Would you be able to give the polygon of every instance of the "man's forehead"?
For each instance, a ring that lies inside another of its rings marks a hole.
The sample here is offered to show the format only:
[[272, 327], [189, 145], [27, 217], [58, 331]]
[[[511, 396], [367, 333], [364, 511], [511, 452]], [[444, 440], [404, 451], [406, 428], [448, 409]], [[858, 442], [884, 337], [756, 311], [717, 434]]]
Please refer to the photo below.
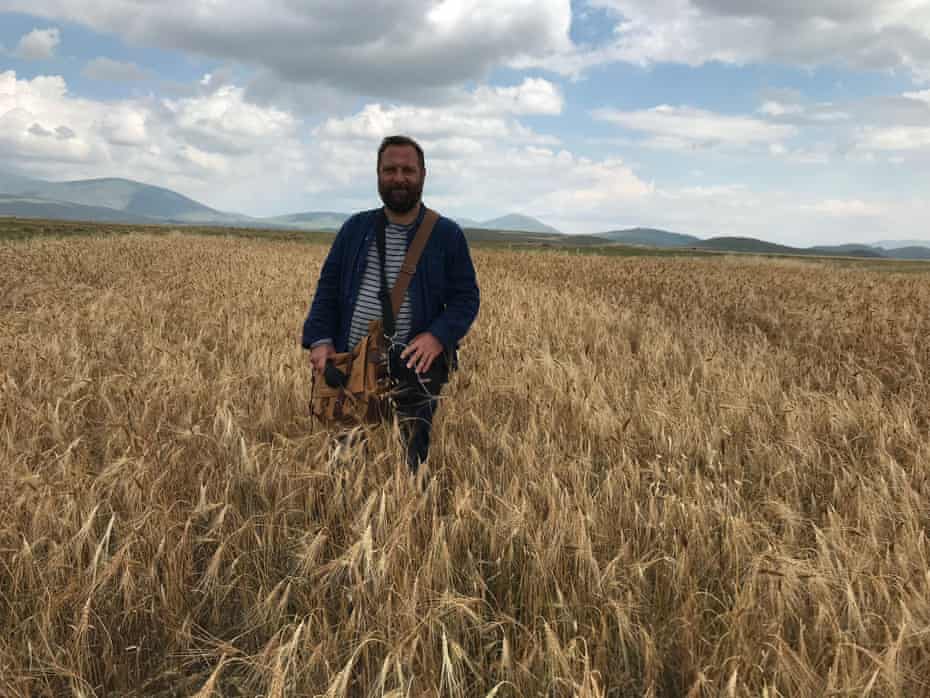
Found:
[[402, 163], [406, 161], [412, 161], [418, 164], [418, 154], [414, 147], [409, 145], [390, 145], [382, 152], [382, 164], [389, 160], [395, 162]]

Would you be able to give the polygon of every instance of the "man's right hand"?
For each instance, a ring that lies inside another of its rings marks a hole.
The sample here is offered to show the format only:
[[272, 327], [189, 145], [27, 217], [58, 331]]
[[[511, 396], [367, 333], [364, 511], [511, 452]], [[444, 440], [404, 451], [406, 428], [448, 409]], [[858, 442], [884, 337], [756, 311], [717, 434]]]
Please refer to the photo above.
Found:
[[311, 349], [310, 357], [312, 368], [319, 373], [323, 373], [326, 362], [329, 357], [336, 353], [335, 350], [334, 345], [330, 343], [325, 343]]

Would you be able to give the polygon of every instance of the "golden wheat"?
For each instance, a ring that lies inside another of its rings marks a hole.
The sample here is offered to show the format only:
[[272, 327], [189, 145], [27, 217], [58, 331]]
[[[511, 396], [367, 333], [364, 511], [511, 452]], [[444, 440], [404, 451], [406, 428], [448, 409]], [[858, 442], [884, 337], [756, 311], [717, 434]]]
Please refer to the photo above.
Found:
[[307, 417], [308, 357], [298, 347], [299, 331], [325, 251], [323, 246], [190, 236], [122, 236], [0, 244], [0, 695], [392, 696], [930, 696], [930, 316], [930, 276], [751, 258], [637, 259], [474, 251], [484, 303], [437, 419], [425, 493], [406, 473], [394, 433], [380, 428], [340, 459]]

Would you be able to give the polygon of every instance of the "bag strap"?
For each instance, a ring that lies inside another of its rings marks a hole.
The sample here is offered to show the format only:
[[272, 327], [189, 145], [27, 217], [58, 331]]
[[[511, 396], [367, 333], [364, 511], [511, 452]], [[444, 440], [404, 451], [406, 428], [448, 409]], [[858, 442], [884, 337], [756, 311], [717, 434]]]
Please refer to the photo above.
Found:
[[407, 251], [392, 292], [388, 295], [386, 273], [386, 232], [387, 218], [382, 208], [376, 224], [376, 239], [380, 263], [381, 289], [379, 296], [382, 308], [382, 317], [385, 334], [391, 337], [395, 331], [395, 322], [408, 287], [415, 273], [418, 262], [439, 218], [439, 214], [428, 208]]
[[426, 245], [439, 218], [439, 214], [431, 209], [427, 209], [415, 236], [406, 254], [391, 295], [392, 306], [395, 316], [399, 313], [404, 296], [415, 273], [418, 262]]
[[376, 242], [380, 265], [380, 285], [379, 298], [381, 306], [383, 329], [384, 334], [389, 337], [395, 334], [395, 315], [393, 311], [390, 294], [387, 289], [386, 268], [386, 231], [387, 219], [383, 208], [376, 217]]

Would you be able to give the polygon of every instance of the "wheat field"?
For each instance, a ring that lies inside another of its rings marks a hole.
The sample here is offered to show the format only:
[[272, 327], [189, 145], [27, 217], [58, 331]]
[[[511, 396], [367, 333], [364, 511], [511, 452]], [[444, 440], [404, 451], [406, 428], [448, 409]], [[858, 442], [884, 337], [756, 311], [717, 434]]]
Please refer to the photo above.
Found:
[[308, 417], [309, 365], [298, 336], [326, 247], [292, 242], [141, 234], [0, 242], [0, 696], [581, 696], [930, 696], [930, 275], [815, 262], [742, 257], [634, 259], [473, 249], [483, 305], [437, 417], [427, 478], [412, 480], [390, 427], [373, 429], [365, 444], [340, 455]]

